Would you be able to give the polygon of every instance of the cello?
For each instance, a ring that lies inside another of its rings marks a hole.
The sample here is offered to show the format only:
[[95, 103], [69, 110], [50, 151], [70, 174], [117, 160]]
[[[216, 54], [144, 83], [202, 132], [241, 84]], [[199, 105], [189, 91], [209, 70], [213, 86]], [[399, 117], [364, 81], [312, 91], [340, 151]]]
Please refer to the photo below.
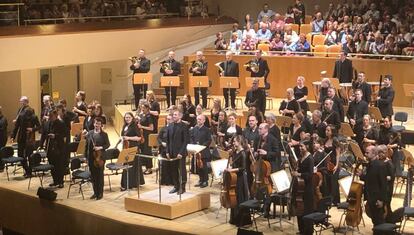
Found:
[[347, 225], [352, 227], [356, 227], [360, 224], [362, 217], [362, 203], [363, 187], [363, 183], [359, 181], [355, 181], [356, 172], [359, 167], [362, 163], [361, 161], [357, 161], [356, 165], [353, 172], [352, 181], [350, 189], [348, 194], [347, 201], [349, 203], [349, 207], [347, 209], [345, 220]]
[[[314, 173], [312, 177], [312, 182], [314, 189], [314, 208], [317, 208], [318, 205], [320, 200], [324, 197], [323, 196], [320, 190], [323, 180], [323, 176], [321, 172], [319, 170], [318, 172], [318, 167], [328, 158], [333, 151], [330, 151], [314, 168]], [[316, 151], [314, 154], [315, 155]]]
[[[254, 179], [251, 190], [252, 194], [252, 195], [256, 195], [257, 190], [258, 190], [264, 187], [267, 189], [268, 194], [271, 194], [272, 190], [272, 186], [269, 179], [270, 178], [271, 170], [271, 166], [269, 162], [264, 160], [260, 154], [256, 154], [258, 155], [258, 159], [254, 161], [251, 165], [251, 171], [252, 171], [254, 175]], [[258, 145], [258, 149], [263, 147], [263, 142], [260, 140]]]
[[[302, 178], [295, 176], [292, 175], [292, 183], [291, 192], [293, 196], [292, 197], [291, 207], [290, 210], [292, 215], [296, 216], [300, 216], [304, 214], [304, 200], [303, 200], [305, 192], [305, 182]], [[298, 169], [298, 159], [297, 159], [295, 151], [293, 147], [290, 148], [290, 149], [292, 153], [294, 162], [292, 164], [292, 160], [288, 160], [291, 172], [293, 171], [297, 171]]]
[[227, 164], [226, 170], [223, 171], [223, 180], [222, 187], [220, 195], [220, 198], [221, 206], [227, 209], [230, 208], [235, 208], [237, 205], [236, 184], [237, 186], [237, 173], [233, 172], [227, 170], [229, 166], [230, 161], [233, 157], [231, 152], [229, 160]]

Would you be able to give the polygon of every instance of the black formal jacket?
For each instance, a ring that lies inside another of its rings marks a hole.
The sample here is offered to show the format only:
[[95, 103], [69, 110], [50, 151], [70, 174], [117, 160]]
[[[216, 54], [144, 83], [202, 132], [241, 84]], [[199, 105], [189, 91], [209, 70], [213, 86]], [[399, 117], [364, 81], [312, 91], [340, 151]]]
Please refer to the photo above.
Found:
[[333, 125], [339, 130], [341, 123], [339, 116], [339, 115], [336, 111], [332, 110], [330, 112], [326, 111], [325, 110], [322, 114], [322, 121], [324, 121], [328, 124]]
[[204, 125], [201, 127], [196, 126], [191, 129], [190, 133], [191, 139], [191, 143], [193, 144], [197, 144], [202, 145], [207, 147], [201, 151], [202, 158], [209, 162], [211, 159], [209, 146], [210, 146], [212, 139], [211, 130], [205, 126]]
[[[280, 148], [280, 141], [270, 134], [269, 134], [265, 137], [264, 144], [263, 141], [263, 137], [259, 137], [256, 141], [254, 147], [255, 151], [257, 151], [257, 149], [262, 149], [266, 151], [267, 155], [262, 158], [271, 162], [277, 162], [279, 161], [281, 157]], [[259, 145], [263, 144], [263, 147], [259, 146]]]
[[265, 90], [260, 88], [259, 88], [255, 90], [251, 89], [248, 92], [247, 90], [245, 101], [245, 105], [249, 107], [252, 106], [254, 106], [263, 113], [265, 112], [266, 106], [265, 108], [266, 105], [265, 100], [266, 102], [266, 97]]
[[[331, 99], [333, 100], [333, 104], [332, 109], [338, 113], [340, 121], [343, 122], [345, 117], [343, 105], [344, 105], [342, 100], [336, 95]], [[330, 97], [326, 96], [321, 103], [321, 110], [323, 110], [323, 104], [327, 98], [329, 98]]]
[[206, 76], [207, 72], [207, 70], [208, 62], [201, 60], [202, 66], [198, 68], [198, 73], [193, 73], [192, 68], [193, 68], [195, 63], [197, 62], [195, 61], [193, 61], [191, 67], [189, 69], [189, 73], [192, 73], [193, 76]]
[[7, 120], [5, 116], [1, 115], [0, 118], [0, 148], [5, 146], [7, 142], [7, 130], [8, 124]]
[[145, 58], [141, 58], [141, 60], [139, 64], [139, 67], [135, 67], [133, 63], [130, 67], [130, 69], [135, 73], [148, 73], [150, 71], [150, 67], [151, 63], [150, 60], [144, 57]]
[[[101, 146], [104, 148], [100, 151], [102, 152], [102, 156], [105, 156], [105, 150], [109, 148], [110, 144], [109, 140], [108, 135], [106, 132], [102, 131], [98, 134], [99, 133], [94, 133], [94, 130], [92, 130], [87, 133], [86, 138], [86, 146], [85, 151], [86, 151], [85, 155], [89, 161], [89, 165], [92, 166], [93, 158], [93, 147], [96, 146], [98, 147]], [[93, 143], [92, 141], [93, 138]]]
[[234, 77], [239, 77], [239, 64], [236, 62], [232, 60], [228, 61], [225, 61], [220, 63], [219, 66], [223, 69], [224, 73], [223, 75], [225, 76]]
[[333, 76], [334, 78], [338, 78], [340, 83], [351, 83], [353, 76], [353, 70], [352, 61], [348, 59], [345, 59], [343, 62], [339, 60], [335, 62], [335, 64]]
[[40, 123], [38, 118], [34, 113], [30, 112], [30, 113], [26, 110], [22, 112], [21, 112], [18, 117], [16, 121], [14, 129], [11, 136], [13, 139], [17, 140], [18, 143], [22, 143], [22, 144], [26, 143], [27, 137], [26, 127], [27, 128], [33, 128], [32, 132], [37, 132], [40, 128]]
[[386, 170], [385, 166], [383, 162], [379, 160], [372, 160], [368, 165], [365, 174], [361, 176], [361, 180], [365, 181], [364, 187], [365, 199], [367, 199], [369, 203], [374, 203], [378, 200], [384, 202], [387, 197], [387, 189]]
[[377, 105], [381, 112], [383, 118], [387, 116], [392, 116], [393, 114], [393, 106], [392, 106], [395, 94], [395, 93], [394, 89], [390, 86], [391, 87], [384, 87], [380, 89], [379, 94], [380, 99], [377, 101]]
[[369, 104], [371, 101], [371, 97], [372, 91], [371, 86], [367, 83], [365, 82], [361, 83], [357, 82], [353, 82], [352, 85], [352, 87], [354, 90], [359, 89], [363, 92], [362, 100], [366, 101]]
[[166, 60], [161, 62], [162, 64], [167, 63], [171, 63], [171, 68], [173, 71], [173, 73], [171, 74], [166, 74], [164, 69], [162, 65], [160, 68], [160, 73], [162, 73], [164, 77], [165, 76], [178, 76], [181, 72], [181, 64], [177, 61], [173, 59], [174, 60]]
[[252, 128], [248, 127], [246, 127], [243, 131], [243, 136], [249, 145], [250, 144], [252, 148], [254, 144], [257, 140], [259, 138], [258, 127], [257, 127], [253, 130]]
[[276, 124], [274, 125], [270, 128], [269, 129], [269, 134], [273, 136], [278, 140], [281, 140], [281, 136], [279, 127]]
[[89, 131], [94, 129], [94, 124], [95, 116], [91, 116], [90, 120], [88, 120], [89, 116], [86, 116], [83, 123], [83, 130], [85, 130], [89, 132]]
[[361, 101], [357, 103], [356, 100], [355, 100], [350, 103], [347, 115], [348, 120], [356, 118], [355, 119], [356, 123], [355, 125], [361, 127], [362, 129], [363, 117], [364, 115], [368, 114], [368, 104], [366, 101], [362, 100]]
[[251, 62], [256, 61], [257, 64], [258, 62], [259, 68], [258, 72], [253, 72], [250, 67], [246, 67], [246, 70], [250, 72], [251, 73], [250, 76], [253, 77], [264, 77], [265, 81], [267, 81], [267, 78], [270, 71], [267, 61], [262, 58], [261, 58], [258, 60], [255, 58], [251, 60], [246, 64], [248, 64]]
[[178, 154], [181, 154], [184, 158], [187, 154], [187, 145], [189, 141], [189, 135], [188, 126], [182, 122], [178, 122], [180, 123], [175, 123], [168, 126], [167, 131], [167, 140], [166, 144], [167, 153], [169, 154], [170, 158], [176, 158]]
[[167, 142], [167, 130], [168, 126], [165, 126], [161, 128], [158, 134], [157, 141], [159, 149], [160, 154], [164, 157], [165, 157], [166, 153], [166, 147], [162, 144]]
[[[63, 151], [65, 145], [65, 141], [64, 139], [66, 136], [66, 126], [64, 122], [61, 120], [57, 119], [53, 121], [48, 121], [49, 123], [47, 133], [47, 134], [51, 133], [56, 135], [53, 139], [49, 138], [48, 149], [48, 156], [51, 152], [49, 151], [53, 151], [53, 153], [58, 153]], [[58, 156], [56, 157], [60, 157], [62, 156]]]

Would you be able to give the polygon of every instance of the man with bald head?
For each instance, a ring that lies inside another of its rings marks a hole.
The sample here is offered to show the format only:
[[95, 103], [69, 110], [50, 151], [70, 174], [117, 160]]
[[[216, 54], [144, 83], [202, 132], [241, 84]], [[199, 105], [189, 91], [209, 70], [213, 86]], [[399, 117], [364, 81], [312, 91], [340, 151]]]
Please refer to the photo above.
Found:
[[280, 140], [276, 139], [274, 136], [269, 134], [269, 126], [267, 123], [263, 123], [259, 125], [259, 137], [256, 141], [254, 150], [255, 149], [257, 154], [265, 160], [270, 162], [269, 163], [271, 164], [272, 172], [275, 172], [282, 169], [281, 164], [281, 155], [279, 145], [280, 147]]
[[[181, 64], [177, 61], [175, 59], [175, 52], [171, 50], [168, 54], [168, 58], [165, 60], [161, 62], [160, 73], [162, 73], [162, 76], [178, 76], [181, 72]], [[165, 92], [167, 99], [167, 106], [170, 107], [170, 105], [176, 105], [177, 87], [165, 87]]]
[[191, 138], [190, 139], [190, 143], [200, 145], [206, 146], [206, 148], [200, 152], [202, 162], [202, 166], [199, 164], [195, 164], [195, 158], [192, 166], [196, 165], [196, 171], [199, 176], [199, 182], [194, 186], [197, 187], [204, 188], [208, 186], [208, 171], [207, 162], [210, 162], [211, 160], [209, 147], [212, 141], [210, 128], [207, 128], [205, 125], [206, 118], [203, 114], [197, 115], [197, 125], [191, 129], [190, 134]]

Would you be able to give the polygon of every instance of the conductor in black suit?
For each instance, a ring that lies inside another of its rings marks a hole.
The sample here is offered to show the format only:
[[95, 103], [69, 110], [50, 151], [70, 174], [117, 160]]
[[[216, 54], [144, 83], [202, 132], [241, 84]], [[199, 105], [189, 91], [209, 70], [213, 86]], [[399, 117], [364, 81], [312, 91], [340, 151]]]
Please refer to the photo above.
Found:
[[352, 61], [346, 58], [347, 55], [345, 51], [344, 53], [343, 50], [340, 54], [339, 60], [336, 61], [335, 64], [333, 76], [334, 78], [338, 78], [340, 83], [351, 83], [353, 75], [353, 70]]
[[269, 126], [267, 123], [263, 123], [259, 125], [259, 133], [260, 137], [256, 140], [255, 144], [255, 148], [254, 148], [258, 154], [262, 156], [264, 160], [268, 161], [271, 165], [271, 169], [272, 173], [281, 170], [281, 158], [280, 147], [279, 149], [280, 144], [279, 140], [274, 137], [274, 136], [269, 134]]
[[[267, 82], [267, 78], [270, 71], [267, 61], [262, 58], [262, 52], [261, 50], [257, 50], [255, 53], [255, 55], [256, 57], [245, 64], [246, 68], [246, 70], [250, 72], [250, 76], [253, 77], [264, 77], [265, 85], [265, 89], [269, 89], [270, 88], [270, 84]], [[250, 66], [253, 64], [257, 64], [258, 66], [257, 68]]]
[[206, 120], [205, 116], [201, 114], [197, 116], [197, 125], [191, 129], [191, 143], [206, 146], [206, 148], [200, 152], [201, 156], [202, 166], [201, 168], [197, 163], [196, 170], [199, 176], [199, 182], [194, 186], [197, 187], [204, 188], [208, 186], [208, 171], [207, 162], [211, 161], [210, 155], [210, 151], [209, 147], [211, 143], [212, 139], [211, 130], [204, 125]]
[[[175, 57], [175, 51], [170, 51], [168, 55], [168, 59], [164, 61], [162, 61], [160, 65], [161, 65], [160, 71], [163, 75], [164, 76], [178, 76], [181, 72], [181, 64], [173, 58]], [[165, 92], [167, 99], [167, 105], [169, 108], [171, 104], [176, 106], [177, 87], [165, 87]], [[170, 92], [171, 89], [171, 94]]]
[[[131, 60], [133, 63], [130, 67], [134, 74], [137, 73], [148, 73], [150, 69], [150, 64], [151, 64], [150, 60], [145, 57], [145, 51], [141, 48], [137, 57], [136, 60]], [[148, 89], [148, 85], [144, 84], [133, 84], [134, 93], [135, 101], [135, 108], [137, 108], [139, 104], [139, 100], [143, 98], [145, 99], [146, 97], [146, 93]]]
[[[180, 111], [177, 110], [173, 112], [173, 119], [174, 123], [168, 126], [167, 132], [166, 151], [166, 157], [172, 159], [179, 158], [180, 160], [173, 161], [171, 165], [171, 174], [174, 185], [174, 188], [169, 192], [170, 194], [175, 193], [181, 194], [185, 192], [185, 187], [187, 179], [186, 165], [187, 147], [189, 137], [189, 133], [187, 125], [182, 122], [181, 119], [183, 115]], [[181, 169], [181, 180], [179, 177], [179, 172]]]
[[[232, 57], [233, 53], [229, 51], [226, 54], [226, 61], [222, 62], [219, 64], [220, 70], [220, 76], [223, 77], [239, 77], [239, 67], [238, 63], [232, 60]], [[229, 92], [230, 94], [231, 102], [231, 106], [234, 110], [236, 106], [235, 103], [236, 93], [236, 89], [232, 88], [229, 89], [225, 88], [223, 90], [223, 95], [225, 99], [225, 108], [229, 107]]]
[[259, 83], [258, 79], [254, 79], [252, 83], [252, 88], [246, 92], [245, 105], [248, 107], [254, 106], [258, 110], [264, 114], [266, 106], [265, 102], [266, 100], [266, 95], [264, 89], [259, 88]]
[[[192, 73], [192, 76], [206, 76], [207, 68], [208, 64], [204, 59], [203, 52], [201, 51], [197, 51], [196, 54], [196, 60], [192, 62], [191, 68], [189, 70], [190, 73]], [[198, 87], [194, 87], [194, 91], [195, 105], [196, 107], [200, 102], [200, 92], [201, 94], [202, 102], [202, 106], [204, 109], [207, 108], [207, 87], [201, 87], [203, 88]]]

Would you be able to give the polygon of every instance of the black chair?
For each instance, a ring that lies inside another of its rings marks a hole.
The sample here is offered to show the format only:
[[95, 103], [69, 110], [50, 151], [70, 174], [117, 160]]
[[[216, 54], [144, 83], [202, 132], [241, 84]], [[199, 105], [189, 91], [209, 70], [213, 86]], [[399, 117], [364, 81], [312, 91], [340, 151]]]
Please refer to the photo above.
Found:
[[[332, 202], [332, 198], [330, 197], [326, 197], [324, 198], [323, 198], [319, 201], [317, 211], [307, 215], [303, 216], [303, 220], [307, 220], [313, 224], [315, 233], [317, 234], [319, 233], [320, 234], [325, 230], [332, 228], [332, 229], [335, 235], [335, 229], [333, 224], [329, 222], [329, 218], [330, 218], [329, 212], [330, 206]], [[319, 226], [319, 231], [315, 228], [318, 228]]]
[[341, 224], [345, 224], [345, 220], [343, 220], [343, 217], [346, 216], [347, 210], [348, 212], [349, 204], [348, 202], [340, 202], [342, 203], [338, 203], [337, 208], [339, 210], [343, 210], [343, 214], [342, 212], [340, 219], [338, 226], [339, 228], [343, 225]]
[[414, 217], [414, 207], [406, 207], [404, 208], [403, 217], [403, 222], [402, 227], [400, 232], [401, 232], [402, 235], [404, 232], [405, 225], [407, 221], [407, 220], [411, 220], [412, 221]]
[[256, 231], [258, 231], [257, 226], [256, 220], [256, 216], [259, 217], [267, 217], [268, 226], [270, 229], [270, 225], [269, 216], [265, 216], [266, 206], [265, 207], [265, 202], [269, 201], [270, 203], [270, 198], [266, 187], [257, 190], [255, 199], [248, 200], [244, 202], [243, 202], [239, 205], [240, 209], [245, 209], [250, 211], [251, 216], [252, 220], [254, 223]]
[[383, 223], [378, 225], [377, 225], [372, 229], [374, 233], [374, 234], [391, 235], [395, 235], [400, 234], [398, 231], [398, 230], [400, 227], [401, 226], [391, 223]]
[[41, 153], [37, 152], [32, 154], [31, 154], [29, 158], [29, 167], [30, 167], [32, 171], [32, 175], [29, 177], [28, 190], [29, 190], [31, 182], [33, 175], [38, 177], [41, 185], [41, 188], [43, 188], [43, 180], [46, 175], [46, 173], [51, 171], [54, 167], [53, 165], [46, 163], [41, 164], [42, 160], [42, 156]]
[[[279, 223], [281, 227], [282, 225], [283, 214], [285, 211], [285, 207], [287, 207], [290, 199], [290, 195], [288, 190], [287, 192], [278, 193], [276, 192], [271, 194], [270, 197], [271, 202], [273, 205], [273, 218], [276, 218], [276, 206], [279, 206]], [[290, 221], [290, 215], [288, 212], [288, 218]]]
[[397, 121], [401, 122], [401, 124], [399, 125], [393, 125], [393, 129], [398, 132], [401, 132], [405, 130], [405, 127], [403, 126], [404, 122], [407, 122], [408, 118], [408, 113], [406, 112], [396, 112], [394, 116], [394, 120]]
[[0, 158], [4, 165], [7, 176], [8, 181], [10, 180], [9, 177], [8, 168], [14, 166], [14, 172], [15, 174], [16, 170], [17, 165], [21, 163], [24, 159], [21, 157], [17, 157], [13, 156], [14, 154], [14, 148], [11, 146], [5, 146], [0, 149]]
[[105, 176], [108, 176], [108, 179], [110, 191], [112, 191], [111, 184], [110, 176], [113, 175], [117, 175], [119, 174], [118, 171], [122, 170], [113, 160], [118, 158], [120, 152], [118, 149], [114, 148], [110, 149], [107, 149], [105, 152], [105, 156], [104, 154], [105, 160], [110, 160], [110, 163], [106, 164], [106, 168], [110, 170], [112, 172], [109, 174], [105, 174]]
[[83, 200], [84, 198], [84, 193], [83, 195], [82, 185], [86, 183], [91, 182], [91, 175], [89, 171], [85, 170], [81, 170], [81, 159], [77, 158], [73, 158], [75, 159], [72, 159], [70, 164], [70, 168], [72, 172], [71, 176], [71, 180], [68, 191], [67, 198], [69, 198], [70, 190], [73, 185], [79, 185], [79, 190], [82, 195]]

